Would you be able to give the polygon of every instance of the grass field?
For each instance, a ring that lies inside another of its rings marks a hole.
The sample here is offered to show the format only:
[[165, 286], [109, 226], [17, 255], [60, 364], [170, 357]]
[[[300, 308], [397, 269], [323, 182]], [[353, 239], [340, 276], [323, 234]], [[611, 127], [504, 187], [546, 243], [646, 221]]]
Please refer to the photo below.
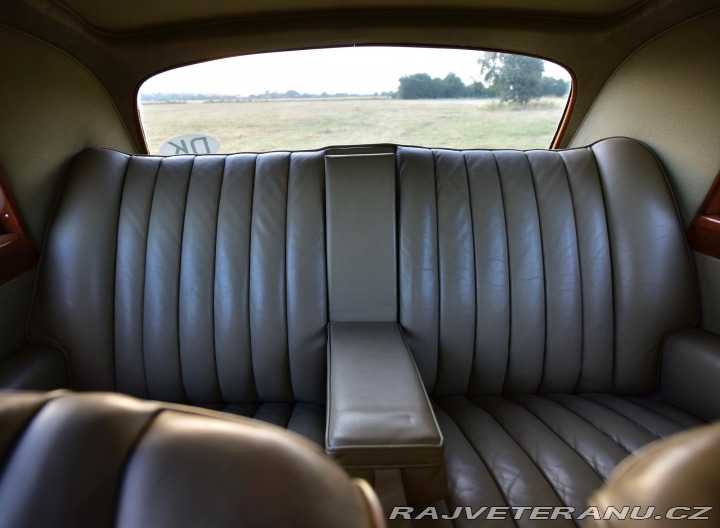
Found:
[[394, 143], [432, 147], [467, 148], [509, 148], [513, 149], [546, 148], [550, 145], [565, 106], [565, 98], [547, 98], [530, 103], [525, 107], [488, 100], [319, 99], [215, 103], [167, 103], [143, 104], [141, 109], [145, 131], [151, 153], [157, 153], [161, 144], [172, 137], [187, 133], [204, 133], [219, 139], [222, 152], [311, 149], [340, 144]]

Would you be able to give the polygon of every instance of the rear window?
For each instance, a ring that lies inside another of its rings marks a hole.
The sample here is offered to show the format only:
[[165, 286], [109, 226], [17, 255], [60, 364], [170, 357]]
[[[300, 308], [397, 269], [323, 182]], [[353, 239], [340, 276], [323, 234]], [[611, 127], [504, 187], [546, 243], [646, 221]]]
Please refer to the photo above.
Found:
[[139, 89], [138, 106], [149, 153], [165, 155], [313, 149], [334, 145], [384, 143], [454, 148], [548, 148], [566, 109], [572, 81], [567, 71], [554, 63], [530, 57], [470, 50], [396, 47], [352, 47], [259, 54], [217, 60], [174, 69], [149, 78]]

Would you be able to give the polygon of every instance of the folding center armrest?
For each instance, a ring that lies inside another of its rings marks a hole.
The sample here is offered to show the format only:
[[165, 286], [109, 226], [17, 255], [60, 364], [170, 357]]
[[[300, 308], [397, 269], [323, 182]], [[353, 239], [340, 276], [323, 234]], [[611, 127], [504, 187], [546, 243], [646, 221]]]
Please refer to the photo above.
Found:
[[446, 484], [442, 436], [420, 376], [397, 323], [332, 323], [329, 327], [328, 352], [328, 416], [326, 436], [326, 451], [352, 475], [365, 478], [373, 482], [375, 471], [391, 469], [400, 470], [407, 499], [409, 503], [435, 500], [444, 497]]

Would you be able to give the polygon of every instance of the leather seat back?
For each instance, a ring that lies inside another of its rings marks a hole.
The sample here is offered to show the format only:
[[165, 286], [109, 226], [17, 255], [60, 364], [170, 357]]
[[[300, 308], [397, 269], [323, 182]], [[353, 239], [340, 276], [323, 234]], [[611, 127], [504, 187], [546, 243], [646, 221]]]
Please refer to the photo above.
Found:
[[628, 138], [607, 139], [587, 148], [564, 151], [458, 151], [398, 148], [400, 210], [399, 259], [399, 312], [402, 325], [426, 385], [437, 394], [483, 394], [557, 392], [615, 392], [629, 394], [649, 393], [656, 390], [660, 346], [668, 332], [697, 323], [698, 307], [691, 260], [674, 200], [662, 169], [648, 148]]
[[86, 150], [75, 160], [48, 234], [30, 325], [30, 339], [63, 347], [70, 361], [72, 388], [83, 390], [116, 390], [136, 396], [168, 401], [199, 403], [269, 401], [325, 401], [326, 340], [326, 294], [323, 203], [324, 156], [323, 152], [165, 158], [136, 156], [101, 150]]
[[[667, 333], [696, 323], [698, 310], [691, 260], [672, 195], [659, 163], [646, 147], [630, 139], [609, 139], [587, 148], [564, 151], [451, 151], [403, 147], [383, 149], [395, 153], [396, 185], [376, 187], [397, 197], [377, 197], [394, 211], [375, 228], [394, 230], [376, 263], [398, 288], [382, 321], [396, 313], [427, 389], [437, 395], [566, 392], [650, 393], [656, 389], [660, 347]], [[326, 328], [328, 321], [327, 237], [341, 249], [354, 245], [326, 228], [326, 183], [326, 151], [161, 158], [88, 150], [76, 159], [48, 236], [30, 326], [30, 339], [63, 347], [69, 358], [74, 389], [119, 391], [155, 399], [200, 403], [266, 401], [323, 402], [326, 388]], [[342, 172], [352, 156], [332, 165]], [[354, 149], [356, 160], [371, 150]], [[396, 263], [382, 267], [382, 257]]]

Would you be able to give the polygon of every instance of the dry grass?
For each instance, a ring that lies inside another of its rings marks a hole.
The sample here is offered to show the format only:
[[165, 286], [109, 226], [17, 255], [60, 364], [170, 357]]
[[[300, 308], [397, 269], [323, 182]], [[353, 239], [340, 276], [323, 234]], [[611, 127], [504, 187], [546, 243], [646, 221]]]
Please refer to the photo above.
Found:
[[222, 152], [313, 149], [333, 145], [379, 143], [394, 143], [432, 147], [467, 148], [508, 148], [513, 149], [546, 148], [550, 145], [565, 105], [565, 98], [546, 98], [523, 107], [485, 100], [323, 99], [216, 103], [144, 104], [141, 109], [150, 152], [157, 153], [161, 144], [174, 136], [187, 133], [203, 133], [219, 138]]

